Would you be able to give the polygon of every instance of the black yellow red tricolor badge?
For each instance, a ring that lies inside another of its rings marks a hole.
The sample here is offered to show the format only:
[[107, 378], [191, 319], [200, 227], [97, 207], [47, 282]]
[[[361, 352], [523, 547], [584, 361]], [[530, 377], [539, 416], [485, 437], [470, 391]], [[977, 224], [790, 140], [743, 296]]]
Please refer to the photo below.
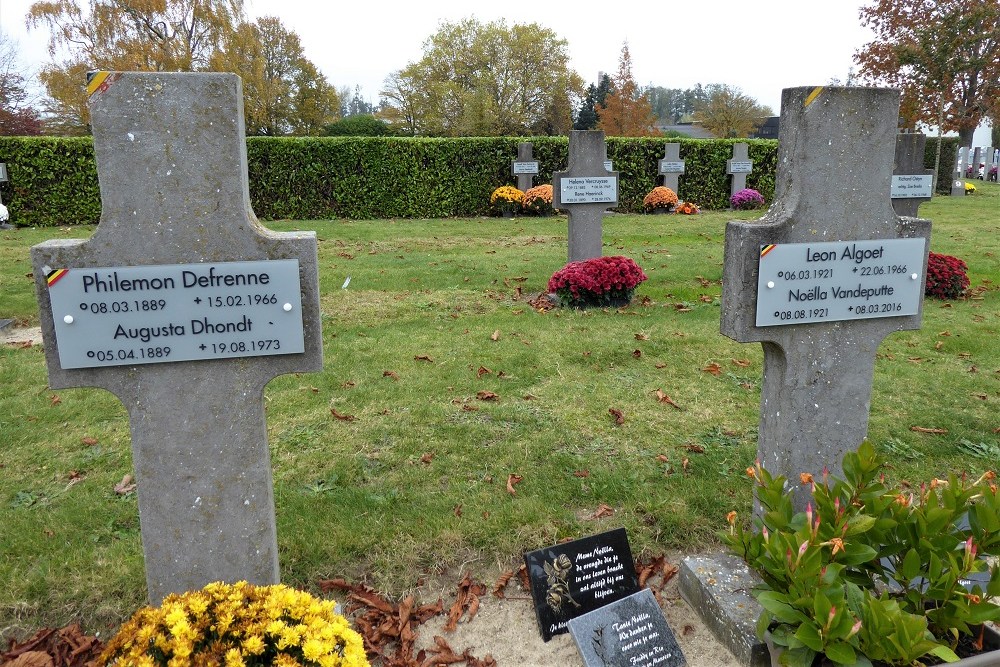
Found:
[[47, 283], [50, 288], [68, 273], [68, 269], [57, 269], [50, 271], [47, 275]]
[[121, 75], [120, 73], [107, 71], [93, 71], [87, 73], [87, 91], [88, 97], [92, 96], [96, 93], [102, 93], [108, 89]]
[[773, 250], [778, 245], [774, 244], [769, 244], [761, 247], [760, 256], [763, 257]]

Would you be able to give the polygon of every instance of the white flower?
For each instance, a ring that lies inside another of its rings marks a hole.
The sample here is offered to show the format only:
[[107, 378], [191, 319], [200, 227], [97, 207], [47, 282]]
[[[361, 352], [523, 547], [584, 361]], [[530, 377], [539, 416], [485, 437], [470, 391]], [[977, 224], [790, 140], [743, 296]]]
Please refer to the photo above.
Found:
[[5, 222], [9, 219], [9, 215], [8, 210], [4, 204], [0, 203], [0, 222]]

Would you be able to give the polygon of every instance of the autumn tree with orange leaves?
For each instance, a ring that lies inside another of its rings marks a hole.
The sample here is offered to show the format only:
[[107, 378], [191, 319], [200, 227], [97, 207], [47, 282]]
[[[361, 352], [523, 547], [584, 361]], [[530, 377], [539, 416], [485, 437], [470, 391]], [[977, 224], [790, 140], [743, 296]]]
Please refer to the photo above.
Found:
[[[911, 124], [921, 122], [938, 127], [938, 131], [958, 131], [962, 146], [971, 146], [975, 130], [984, 118], [1000, 116], [1000, 0], [875, 0], [872, 4], [861, 8], [861, 24], [875, 31], [876, 39], [863, 47], [853, 56], [860, 67], [860, 76], [869, 82], [892, 86], [902, 90], [901, 115]], [[940, 161], [940, 140], [934, 169], [937, 174]]]
[[656, 119], [649, 101], [645, 95], [641, 94], [632, 74], [632, 65], [628, 45], [624, 44], [622, 49], [618, 72], [613, 78], [612, 90], [605, 99], [604, 105], [600, 105], [598, 128], [610, 136], [627, 136], [631, 137], [654, 136], [659, 134], [655, 127]]

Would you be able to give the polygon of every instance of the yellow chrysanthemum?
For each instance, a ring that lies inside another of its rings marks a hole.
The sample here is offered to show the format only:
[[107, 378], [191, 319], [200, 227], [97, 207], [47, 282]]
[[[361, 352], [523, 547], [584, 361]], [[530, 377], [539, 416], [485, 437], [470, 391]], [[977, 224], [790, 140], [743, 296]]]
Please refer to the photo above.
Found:
[[225, 655], [225, 667], [246, 667], [243, 658], [239, 649], [235, 648], [230, 648]]

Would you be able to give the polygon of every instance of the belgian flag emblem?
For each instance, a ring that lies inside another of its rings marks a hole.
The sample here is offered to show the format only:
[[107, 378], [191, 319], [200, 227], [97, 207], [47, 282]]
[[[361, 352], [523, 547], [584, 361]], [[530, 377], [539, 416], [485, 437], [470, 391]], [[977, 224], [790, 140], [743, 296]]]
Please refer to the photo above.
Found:
[[53, 286], [68, 273], [68, 269], [56, 269], [49, 272], [46, 278], [49, 289]]

